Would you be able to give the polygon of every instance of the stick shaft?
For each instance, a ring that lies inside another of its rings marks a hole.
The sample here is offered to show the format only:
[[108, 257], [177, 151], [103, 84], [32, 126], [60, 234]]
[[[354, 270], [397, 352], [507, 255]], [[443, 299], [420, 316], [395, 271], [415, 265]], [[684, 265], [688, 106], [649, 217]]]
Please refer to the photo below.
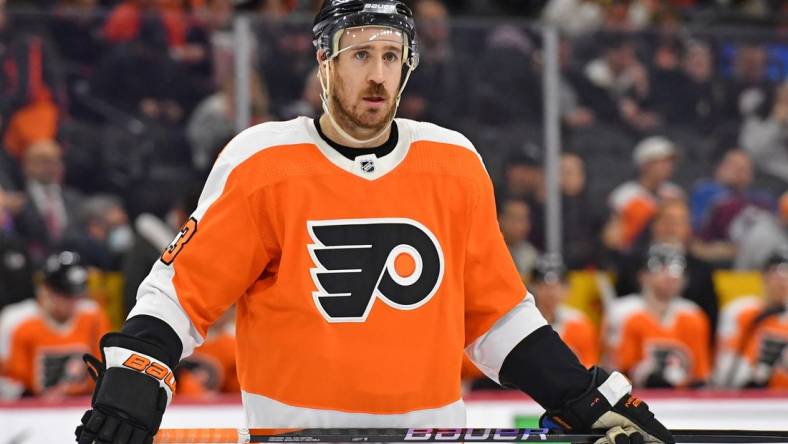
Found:
[[[353, 442], [400, 443], [438, 442], [442, 443], [461, 442], [541, 442], [545, 443], [566, 442], [577, 444], [592, 444], [603, 435], [599, 433], [583, 434], [552, 434], [543, 429], [472, 429], [468, 428], [446, 429], [367, 429], [358, 428], [354, 429], [254, 429], [249, 431], [242, 429], [161, 429], [154, 442], [160, 444], [191, 443], [319, 443], [349, 443]], [[722, 430], [672, 430], [676, 443], [788, 443], [788, 431]]]

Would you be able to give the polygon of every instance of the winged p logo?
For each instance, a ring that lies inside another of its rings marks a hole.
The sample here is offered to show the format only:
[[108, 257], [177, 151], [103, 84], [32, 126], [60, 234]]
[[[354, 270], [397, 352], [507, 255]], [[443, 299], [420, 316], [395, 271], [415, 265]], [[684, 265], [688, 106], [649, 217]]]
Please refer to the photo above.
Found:
[[307, 227], [313, 243], [307, 246], [315, 267], [310, 270], [316, 289], [312, 295], [317, 308], [328, 322], [365, 322], [377, 297], [393, 308], [403, 310], [413, 310], [427, 303], [436, 292], [442, 280], [444, 268], [443, 254], [437, 239], [425, 226], [414, 220], [402, 218], [377, 218], [373, 219], [354, 219], [307, 221]]

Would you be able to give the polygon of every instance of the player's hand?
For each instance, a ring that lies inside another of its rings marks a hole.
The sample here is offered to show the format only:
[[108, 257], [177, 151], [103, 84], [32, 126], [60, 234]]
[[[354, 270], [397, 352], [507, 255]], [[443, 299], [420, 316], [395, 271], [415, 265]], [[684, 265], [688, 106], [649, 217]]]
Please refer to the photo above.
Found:
[[[82, 444], [150, 444], [159, 428], [164, 411], [171, 397], [174, 380], [172, 373], [167, 366], [146, 354], [122, 347], [124, 345], [128, 346], [138, 340], [118, 333], [111, 333], [104, 336], [101, 341], [103, 362], [91, 355], [86, 354], [83, 358], [88, 367], [89, 372], [96, 382], [91, 404], [93, 408], [84, 414], [75, 432], [77, 443]], [[144, 349], [151, 346], [139, 341], [143, 345], [134, 349]]]
[[631, 395], [631, 383], [620, 373], [614, 371], [612, 375], [600, 368], [594, 366], [592, 383], [587, 391], [569, 402], [561, 409], [547, 411], [540, 419], [540, 426], [558, 430], [565, 433], [580, 433], [592, 431], [599, 431], [605, 434], [595, 444], [617, 444], [676, 443], [671, 434], [654, 416], [645, 402]]

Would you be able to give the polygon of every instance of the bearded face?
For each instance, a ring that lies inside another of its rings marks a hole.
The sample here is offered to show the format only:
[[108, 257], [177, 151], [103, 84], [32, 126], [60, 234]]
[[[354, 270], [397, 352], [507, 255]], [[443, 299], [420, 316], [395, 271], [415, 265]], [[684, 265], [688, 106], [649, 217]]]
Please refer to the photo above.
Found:
[[340, 53], [323, 68], [328, 80], [328, 103], [331, 114], [337, 124], [354, 137], [368, 137], [382, 132], [390, 123], [396, 112], [397, 98], [403, 74], [403, 37], [401, 33], [390, 28], [374, 27], [352, 28], [345, 31], [340, 40]]

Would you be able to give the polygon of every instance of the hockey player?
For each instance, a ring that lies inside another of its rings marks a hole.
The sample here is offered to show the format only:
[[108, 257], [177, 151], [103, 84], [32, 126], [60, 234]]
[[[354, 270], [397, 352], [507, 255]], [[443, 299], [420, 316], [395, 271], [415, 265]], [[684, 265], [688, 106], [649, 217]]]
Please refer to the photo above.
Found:
[[97, 340], [109, 330], [109, 321], [95, 302], [85, 297], [88, 274], [76, 253], [64, 251], [49, 257], [45, 262], [36, 291], [36, 297], [7, 306], [0, 314], [0, 364], [3, 380], [0, 385], [5, 385], [2, 391], [8, 396], [28, 394], [53, 397], [88, 394], [94, 386], [85, 373], [81, 357], [87, 352], [98, 352]]
[[531, 275], [529, 285], [533, 290], [536, 301], [536, 306], [554, 330], [559, 334], [561, 338], [578, 357], [582, 364], [588, 367], [596, 365], [599, 359], [598, 335], [592, 322], [584, 313], [569, 306], [564, 303], [569, 293], [566, 269], [558, 258], [545, 255], [538, 261]]
[[737, 388], [744, 386], [755, 388], [765, 388], [788, 389], [788, 245], [769, 257], [763, 270], [765, 297], [745, 297], [731, 303], [722, 311], [718, 334], [718, 357], [715, 370], [715, 384], [722, 387]]
[[641, 268], [640, 277], [642, 284], [642, 292], [616, 300], [608, 309], [606, 315], [606, 348], [613, 356], [615, 366], [629, 375], [637, 387], [682, 387], [703, 384], [709, 376], [710, 371], [709, 342], [709, 320], [696, 304], [679, 296], [684, 283], [686, 262], [682, 252], [670, 244], [655, 244], [650, 247]]
[[430, 124], [394, 118], [401, 92], [419, 59], [412, 13], [401, 0], [327, 0], [318, 13], [313, 30], [325, 111], [319, 119], [298, 118], [287, 122], [267, 123], [243, 131], [228, 144], [212, 169], [195, 212], [140, 286], [136, 304], [120, 333], [110, 333], [101, 340], [102, 362], [91, 358], [98, 380], [91, 407], [76, 431], [79, 443], [149, 443], [158, 429], [175, 384], [171, 369], [205, 339], [207, 329], [226, 309], [236, 302], [237, 366], [247, 424], [250, 428], [463, 426], [466, 416], [460, 393], [460, 368], [464, 351], [494, 381], [522, 389], [548, 409], [545, 421], [569, 431], [604, 429], [610, 442], [672, 442], [671, 434], [655, 419], [645, 403], [630, 396], [630, 384], [622, 374], [584, 368], [541, 316], [516, 271], [497, 226], [492, 184], [473, 145], [463, 135]]

